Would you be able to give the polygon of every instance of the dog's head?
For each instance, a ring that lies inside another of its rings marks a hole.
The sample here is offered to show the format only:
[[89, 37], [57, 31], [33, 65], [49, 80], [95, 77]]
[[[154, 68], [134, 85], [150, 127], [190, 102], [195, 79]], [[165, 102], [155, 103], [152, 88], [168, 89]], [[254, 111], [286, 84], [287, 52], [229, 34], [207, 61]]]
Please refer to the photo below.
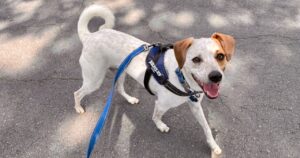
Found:
[[217, 97], [219, 93], [219, 88], [226, 65], [231, 59], [234, 52], [235, 46], [235, 41], [232, 36], [220, 33], [214, 33], [211, 38], [207, 38], [195, 39], [191, 37], [177, 42], [174, 45], [174, 50], [176, 59], [178, 63], [179, 68], [183, 70], [185, 74], [197, 83], [208, 97], [212, 99]]

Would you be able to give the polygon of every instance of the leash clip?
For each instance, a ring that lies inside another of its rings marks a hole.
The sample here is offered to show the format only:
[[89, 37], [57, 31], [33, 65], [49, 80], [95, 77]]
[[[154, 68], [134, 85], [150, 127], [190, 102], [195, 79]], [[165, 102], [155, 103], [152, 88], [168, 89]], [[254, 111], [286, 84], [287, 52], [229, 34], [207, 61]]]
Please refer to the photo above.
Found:
[[149, 46], [145, 44], [143, 45], [144, 51], [148, 51], [149, 50]]
[[148, 51], [151, 47], [156, 47], [161, 46], [161, 43], [153, 43], [155, 44], [151, 44], [149, 45], [145, 44], [143, 45], [144, 51]]
[[144, 51], [148, 51], [151, 46], [152, 48], [152, 45], [143, 44], [145, 45], [143, 45]]
[[193, 95], [197, 98], [198, 98], [202, 95], [199, 93], [203, 93], [200, 91], [194, 91], [197, 92]]

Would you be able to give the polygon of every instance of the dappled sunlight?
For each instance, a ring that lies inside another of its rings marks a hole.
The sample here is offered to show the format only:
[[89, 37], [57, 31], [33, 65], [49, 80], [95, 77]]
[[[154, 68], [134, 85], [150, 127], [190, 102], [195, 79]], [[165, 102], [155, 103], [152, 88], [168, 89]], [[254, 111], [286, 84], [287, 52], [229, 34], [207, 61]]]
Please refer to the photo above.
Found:
[[140, 22], [141, 19], [145, 17], [145, 13], [144, 10], [135, 8], [136, 9], [132, 9], [128, 12], [127, 12], [125, 16], [120, 18], [121, 23], [123, 24], [130, 25], [130, 26], [135, 25]]
[[178, 13], [177, 12], [177, 16], [176, 14], [174, 18], [175, 24], [176, 26], [180, 28], [187, 28], [191, 27], [194, 22], [194, 16], [192, 12], [188, 11], [182, 11]]
[[271, 51], [278, 60], [279, 61], [285, 64], [290, 64], [290, 60], [292, 56], [293, 58], [293, 55], [289, 47], [285, 45], [281, 45], [277, 44], [275, 46], [269, 47], [274, 49], [272, 50], [274, 51]]
[[[63, 149], [71, 151], [80, 146], [85, 147], [85, 144], [88, 144], [91, 134], [100, 115], [103, 109], [103, 107], [98, 104], [100, 103], [96, 102], [88, 105], [86, 112], [82, 114], [78, 114], [73, 111], [72, 115], [66, 116], [64, 120], [60, 122], [55, 134], [52, 138], [50, 150], [59, 153], [58, 151]], [[109, 135], [113, 133], [117, 130], [120, 130], [120, 134], [118, 136], [116, 146], [114, 146], [114, 151], [121, 153], [127, 153], [123, 156], [129, 155], [130, 143], [130, 137], [135, 128], [134, 124], [131, 121], [125, 114], [119, 115], [119, 107], [115, 106], [113, 110], [111, 110], [109, 120], [112, 123], [107, 124], [104, 129], [107, 129], [110, 134], [106, 135], [105, 139], [109, 142], [112, 142], [116, 139]], [[116, 127], [115, 124], [120, 124], [122, 127]], [[118, 122], [119, 118], [116, 117], [122, 117], [120, 122]]]
[[95, 122], [95, 121], [98, 117], [98, 113], [84, 113], [86, 114], [78, 115], [70, 118], [66, 118], [62, 123], [60, 127], [57, 131], [56, 139], [66, 147], [70, 148], [75, 147], [78, 145], [82, 144], [82, 142], [89, 140], [90, 135], [95, 124], [90, 122]]
[[10, 3], [10, 7], [14, 8], [14, 14], [20, 15], [13, 19], [15, 23], [16, 22], [20, 22], [29, 20], [35, 12], [33, 11], [35, 10], [42, 5], [42, 0], [28, 1], [22, 1], [16, 0], [18, 1], [12, 1], [14, 2]]
[[229, 23], [227, 19], [223, 16], [216, 14], [211, 14], [209, 15], [208, 15], [207, 19], [210, 25], [216, 28], [224, 27], [228, 25]]
[[74, 53], [72, 51], [74, 50], [74, 46], [77, 45], [78, 45], [79, 39], [77, 33], [74, 33], [67, 37], [62, 38], [54, 41], [52, 49], [52, 51], [50, 51], [54, 54], [70, 53], [70, 54]]
[[135, 130], [135, 126], [134, 125], [131, 121], [127, 116], [125, 113], [123, 116], [122, 114], [121, 126], [120, 130], [120, 134], [119, 134], [117, 139], [116, 146], [115, 145], [114, 150], [125, 158], [127, 157], [128, 158], [130, 157], [130, 153], [131, 141], [130, 143], [131, 136], [134, 130]]
[[56, 35], [59, 30], [59, 27], [52, 27], [39, 36], [35, 36], [31, 34], [27, 34], [22, 36], [16, 37], [12, 39], [5, 36], [1, 36], [0, 41], [0, 69], [1, 75], [7, 75], [12, 76], [21, 73], [25, 73], [33, 70], [42, 65], [41, 61], [44, 60], [39, 60], [38, 56], [41, 50], [50, 42], [54, 39]]
[[174, 12], [168, 12], [170, 11], [166, 12], [159, 13], [156, 15], [155, 15], [150, 19], [149, 26], [152, 29], [156, 31], [162, 31], [166, 29], [170, 29], [170, 26], [181, 28], [188, 28], [192, 26], [194, 22], [194, 13], [193, 13], [189, 11], [180, 11], [176, 13]]
[[158, 13], [153, 15], [149, 22], [149, 26], [151, 29], [152, 30], [158, 32], [164, 32], [173, 37], [181, 37], [183, 36], [182, 32], [179, 31], [179, 29], [187, 29], [193, 26], [193, 25], [195, 21], [195, 13], [190, 11], [182, 11], [174, 12], [166, 11], [168, 12], [164, 12]]
[[4, 21], [0, 21], [0, 30], [7, 28], [7, 27], [12, 23], [8, 20]]
[[164, 10], [166, 6], [165, 4], [161, 3], [155, 3], [152, 9], [154, 12], [159, 12]]
[[227, 15], [228, 19], [235, 25], [246, 25], [244, 26], [254, 25], [255, 21], [254, 20], [254, 16], [250, 11], [246, 10], [242, 10], [236, 13], [232, 13]]
[[84, 0], [85, 6], [88, 6], [92, 4], [102, 4], [108, 7], [114, 11], [115, 12], [125, 8], [130, 8], [134, 6], [135, 4], [134, 0], [86, 0], [85, 2]]
[[145, 26], [134, 26], [136, 27], [132, 27], [127, 30], [127, 33], [131, 35], [137, 36], [142, 34], [142, 35], [147, 37], [148, 36], [152, 35], [150, 31], [146, 29], [148, 28]]
[[80, 13], [83, 6], [81, 5], [78, 4], [80, 3], [74, 3], [74, 0], [64, 0], [63, 3], [61, 3], [60, 7], [64, 10], [63, 14], [61, 16], [65, 18], [72, 17], [70, 16], [78, 15], [78, 13]]
[[292, 29], [300, 29], [300, 9], [298, 9], [297, 14], [293, 17], [286, 17], [283, 21], [283, 27], [289, 28]]
[[135, 5], [134, 0], [106, 0], [102, 3], [108, 6], [109, 7], [114, 10], [123, 8], [124, 7], [129, 7]]
[[56, 144], [58, 140], [59, 144], [63, 145], [63, 147], [71, 148], [71, 149], [83, 143], [88, 141], [93, 130], [95, 124], [100, 114], [96, 111], [89, 111], [83, 114], [76, 114], [74, 109], [74, 115], [67, 117], [64, 121], [60, 123], [60, 127], [58, 128], [53, 142]]
[[229, 27], [238, 25], [245, 26], [254, 25], [255, 21], [254, 20], [254, 16], [250, 11], [244, 10], [238, 10], [240, 11], [218, 14], [212, 13], [207, 16], [207, 20], [209, 24], [215, 28]]

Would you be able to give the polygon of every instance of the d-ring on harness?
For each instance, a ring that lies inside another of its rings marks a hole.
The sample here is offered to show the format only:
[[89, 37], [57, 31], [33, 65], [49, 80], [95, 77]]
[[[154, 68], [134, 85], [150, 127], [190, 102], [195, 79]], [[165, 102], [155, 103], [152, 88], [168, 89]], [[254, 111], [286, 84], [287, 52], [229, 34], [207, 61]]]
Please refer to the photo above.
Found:
[[[101, 134], [103, 128], [108, 115], [110, 109], [116, 83], [119, 78], [134, 57], [145, 51], [148, 51], [150, 47], [151, 48], [152, 48], [150, 52], [153, 52], [158, 50], [163, 50], [164, 48], [165, 47], [160, 47], [159, 44], [154, 44], [148, 45], [144, 44], [139, 47], [130, 53], [123, 61], [120, 65], [117, 71], [113, 81], [111, 91], [110, 89], [109, 95], [107, 99], [106, 104], [104, 108], [102, 113], [99, 118], [92, 134], [90, 140], [86, 156], [88, 158], [90, 157], [95, 145], [97, 140]], [[199, 93], [201, 93], [202, 92], [191, 91], [187, 91], [186, 87], [185, 90], [188, 92], [183, 92], [178, 89], [167, 80], [163, 82], [165, 87], [171, 91], [175, 90], [175, 94], [182, 96], [189, 96], [192, 101], [191, 97], [196, 99]], [[184, 78], [182, 74], [178, 68], [179, 73], [177, 75], [179, 79], [179, 80], [182, 84], [184, 87], [184, 81], [186, 81], [179, 78]], [[158, 60], [162, 60], [162, 64], [163, 62], [163, 58], [159, 56], [157, 56]], [[157, 74], [160, 70], [157, 69]], [[165, 70], [166, 78], [167, 76], [166, 72]], [[164, 50], [162, 54], [164, 54]], [[157, 60], [153, 60], [153, 62], [155, 61]], [[152, 63], [154, 66], [156, 65]]]

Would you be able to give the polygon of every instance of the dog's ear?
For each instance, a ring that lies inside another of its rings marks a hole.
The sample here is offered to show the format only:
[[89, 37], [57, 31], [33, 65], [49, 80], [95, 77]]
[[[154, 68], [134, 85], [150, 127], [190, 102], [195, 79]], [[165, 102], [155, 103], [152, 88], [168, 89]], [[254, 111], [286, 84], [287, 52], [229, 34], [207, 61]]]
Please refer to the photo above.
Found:
[[191, 46], [194, 39], [195, 38], [192, 37], [188, 38], [175, 42], [174, 47], [175, 56], [179, 67], [181, 69], [183, 66], [185, 62], [186, 57], [187, 49]]
[[235, 45], [235, 39], [231, 36], [226, 34], [218, 33], [214, 33], [211, 37], [213, 40], [217, 42], [217, 43], [224, 51], [227, 61], [230, 61], [231, 58], [234, 53]]

